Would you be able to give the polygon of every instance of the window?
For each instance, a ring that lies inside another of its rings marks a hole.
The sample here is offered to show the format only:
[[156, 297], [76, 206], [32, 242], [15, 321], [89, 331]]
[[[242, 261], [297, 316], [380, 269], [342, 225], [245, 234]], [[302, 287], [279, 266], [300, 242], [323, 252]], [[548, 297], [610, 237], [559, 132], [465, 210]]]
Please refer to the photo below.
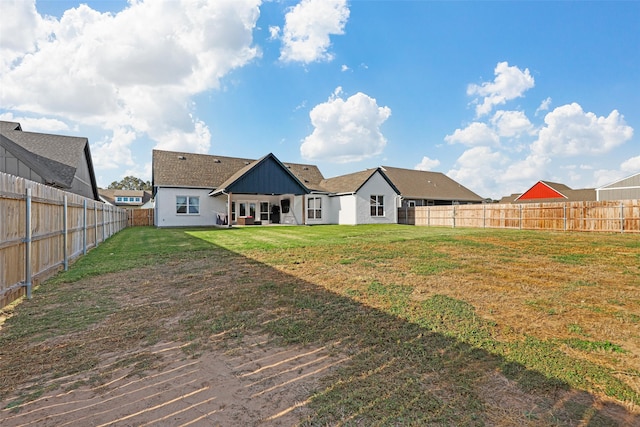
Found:
[[370, 213], [372, 217], [384, 216], [384, 195], [371, 195], [370, 200]]
[[263, 221], [268, 221], [269, 219], [269, 203], [267, 202], [260, 202], [260, 220]]
[[312, 197], [307, 200], [307, 219], [321, 219], [322, 215], [321, 198], [319, 197]]
[[199, 197], [189, 196], [176, 196], [176, 214], [199, 215]]

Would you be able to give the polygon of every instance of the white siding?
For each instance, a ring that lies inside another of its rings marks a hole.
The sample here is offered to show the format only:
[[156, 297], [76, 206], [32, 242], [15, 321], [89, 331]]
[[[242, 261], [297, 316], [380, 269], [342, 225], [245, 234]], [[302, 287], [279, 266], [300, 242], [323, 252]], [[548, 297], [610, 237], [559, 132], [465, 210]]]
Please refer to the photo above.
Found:
[[[217, 213], [226, 214], [226, 197], [216, 198], [207, 195], [212, 191], [208, 189], [170, 188], [158, 188], [155, 199], [155, 225], [159, 227], [210, 226], [216, 225]], [[194, 196], [199, 197], [199, 215], [194, 215], [176, 214], [176, 196]]]
[[[331, 199], [327, 195], [315, 194], [311, 194], [306, 196], [305, 197], [305, 207], [304, 205], [305, 212], [306, 224], [310, 225], [331, 224], [332, 215], [331, 214]], [[321, 219], [310, 219], [307, 212], [308, 202], [310, 198], [321, 198]], [[332, 223], [337, 223], [337, 219], [336, 221]]]
[[[398, 196], [389, 184], [379, 173], [375, 173], [359, 190], [356, 196], [356, 216], [355, 220], [357, 224], [397, 223], [397, 198]], [[370, 199], [371, 195], [380, 195], [384, 196], [384, 216], [371, 216], [370, 203]]]

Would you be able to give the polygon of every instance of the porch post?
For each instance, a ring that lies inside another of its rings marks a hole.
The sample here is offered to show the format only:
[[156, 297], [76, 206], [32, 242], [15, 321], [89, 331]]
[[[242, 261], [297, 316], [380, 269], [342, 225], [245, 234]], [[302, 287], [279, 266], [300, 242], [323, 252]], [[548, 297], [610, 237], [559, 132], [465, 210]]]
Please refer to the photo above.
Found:
[[302, 194], [302, 224], [305, 225], [306, 225], [306, 207], [305, 202], [306, 204], [305, 195], [306, 194]]
[[228, 211], [227, 213], [228, 217], [228, 228], [231, 228], [232, 226], [232, 193], [228, 193], [228, 203], [227, 201]]

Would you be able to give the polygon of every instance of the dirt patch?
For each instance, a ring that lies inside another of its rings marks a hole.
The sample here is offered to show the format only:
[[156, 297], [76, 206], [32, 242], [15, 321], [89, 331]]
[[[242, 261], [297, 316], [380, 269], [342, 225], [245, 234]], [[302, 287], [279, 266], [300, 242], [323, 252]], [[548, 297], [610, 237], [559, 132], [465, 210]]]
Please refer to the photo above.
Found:
[[[285, 348], [274, 344], [265, 336], [254, 336], [240, 340], [226, 350], [206, 351], [198, 358], [188, 357], [184, 351], [185, 344], [170, 342], [159, 343], [145, 350], [145, 355], [156, 356], [161, 368], [137, 373], [131, 367], [112, 370], [112, 366], [120, 357], [107, 358], [94, 370], [71, 376], [56, 382], [56, 389], [46, 393], [37, 399], [23, 404], [17, 410], [3, 409], [0, 413], [3, 426], [37, 425], [42, 426], [137, 426], [154, 425], [173, 426], [204, 425], [211, 426], [250, 425], [294, 425], [303, 417], [310, 394], [318, 385], [318, 379], [348, 359], [330, 354], [325, 347], [311, 347], [293, 346]], [[111, 373], [99, 384], [87, 384], [93, 376], [98, 376], [107, 371]]]

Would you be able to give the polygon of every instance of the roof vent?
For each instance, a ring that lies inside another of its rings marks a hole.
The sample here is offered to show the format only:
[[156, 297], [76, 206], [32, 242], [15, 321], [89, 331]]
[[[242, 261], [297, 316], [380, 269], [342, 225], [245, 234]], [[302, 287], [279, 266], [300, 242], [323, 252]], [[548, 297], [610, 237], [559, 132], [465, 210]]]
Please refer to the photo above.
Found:
[[247, 161], [244, 162], [245, 165], [249, 165], [251, 163]]
[[304, 168], [303, 166], [303, 170], [309, 170], [309, 168], [305, 166]]
[[216, 163], [220, 163], [221, 162], [220, 159], [214, 159], [213, 162]]
[[179, 158], [177, 159], [182, 160], [186, 160], [186, 157], [181, 155], [177, 157]]

